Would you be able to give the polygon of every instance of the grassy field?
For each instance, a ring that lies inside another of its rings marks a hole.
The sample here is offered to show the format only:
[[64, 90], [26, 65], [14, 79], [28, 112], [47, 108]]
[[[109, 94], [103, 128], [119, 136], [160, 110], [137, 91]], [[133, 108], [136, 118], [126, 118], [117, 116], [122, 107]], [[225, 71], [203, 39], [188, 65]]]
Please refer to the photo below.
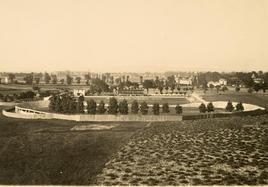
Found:
[[237, 92], [231, 91], [224, 93], [216, 94], [218, 93], [214, 92], [208, 91], [207, 93], [200, 95], [207, 101], [212, 101], [210, 102], [217, 101], [226, 101], [230, 100], [233, 102], [238, 102], [240, 101], [244, 103], [254, 104], [265, 108], [268, 109], [268, 96], [267, 94], [255, 93], [249, 94], [251, 93], [243, 92]]
[[[163, 97], [145, 96], [115, 96], [115, 98], [119, 101], [126, 99], [130, 105], [134, 100], [136, 100], [140, 103], [144, 101], [148, 104], [152, 104], [157, 103], [161, 104], [166, 103], [175, 105], [178, 104], [186, 104], [190, 102], [185, 98], [173, 97]], [[96, 97], [92, 96], [90, 97], [85, 97], [85, 101], [86, 100], [94, 99], [98, 104], [102, 99], [105, 103], [109, 103], [109, 97], [104, 97], [106, 96], [101, 97], [97, 96]]]
[[145, 129], [136, 134], [127, 145], [122, 148], [106, 165], [102, 173], [98, 177], [98, 184], [103, 185], [215, 185], [253, 185], [268, 184], [268, 137], [268, 115], [257, 117], [231, 118], [202, 120], [182, 122], [166, 123], [153, 123], [150, 127]]
[[0, 114], [0, 184], [44, 184], [48, 185], [52, 184], [71, 185], [85, 185], [94, 184], [96, 175], [100, 173], [105, 164], [113, 154], [117, 152], [129, 139], [136, 131], [144, 127], [143, 123], [117, 123], [117, 126], [108, 130], [102, 130], [96, 131], [92, 130], [84, 131], [70, 131], [76, 125], [111, 125], [111, 123], [83, 123], [55, 120], [27, 120], [7, 118]]

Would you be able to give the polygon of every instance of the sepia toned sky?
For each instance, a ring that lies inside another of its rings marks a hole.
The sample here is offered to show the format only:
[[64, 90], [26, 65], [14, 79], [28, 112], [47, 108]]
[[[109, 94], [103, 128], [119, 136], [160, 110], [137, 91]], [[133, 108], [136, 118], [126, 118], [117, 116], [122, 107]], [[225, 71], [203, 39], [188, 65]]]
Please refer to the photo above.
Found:
[[244, 71], [259, 70], [268, 71], [268, 0], [0, 0], [0, 71], [39, 71], [72, 70], [99, 71], [108, 72], [129, 71], [133, 72], [178, 70], [187, 71], [191, 70], [198, 71]]

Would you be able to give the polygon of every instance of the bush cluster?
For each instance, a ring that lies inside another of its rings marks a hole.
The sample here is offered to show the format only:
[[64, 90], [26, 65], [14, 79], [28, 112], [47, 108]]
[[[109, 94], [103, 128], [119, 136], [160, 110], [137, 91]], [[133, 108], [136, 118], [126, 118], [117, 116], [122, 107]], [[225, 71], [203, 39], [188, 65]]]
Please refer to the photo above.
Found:
[[[240, 102], [234, 107], [231, 101], [228, 101], [226, 106], [225, 109], [225, 110], [229, 112], [233, 112], [234, 110], [238, 111], [242, 111], [244, 110], [244, 106], [243, 106], [242, 102]], [[213, 112], [214, 110], [214, 106], [212, 102], [211, 102], [207, 104], [207, 106], [203, 103], [201, 103], [199, 107], [199, 111], [200, 113]]]
[[33, 99], [35, 97], [35, 93], [32, 91], [25, 91], [27, 92], [22, 92], [18, 94], [14, 93], [15, 94], [8, 94], [6, 95], [0, 94], [0, 101], [6, 102], [10, 102], [20, 100], [24, 100]]

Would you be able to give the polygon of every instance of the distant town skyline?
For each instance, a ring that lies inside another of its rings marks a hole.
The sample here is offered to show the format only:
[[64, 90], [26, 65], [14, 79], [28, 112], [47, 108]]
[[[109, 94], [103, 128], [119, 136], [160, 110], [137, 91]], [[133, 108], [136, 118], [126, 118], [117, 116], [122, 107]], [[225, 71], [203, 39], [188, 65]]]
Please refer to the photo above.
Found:
[[69, 70], [74, 71], [109, 72], [154, 72], [177, 71], [217, 71], [221, 72], [242, 71], [268, 71], [268, 0], [147, 0], [104, 0], [100, 1], [90, 0], [73, 1], [69, 0], [28, 0], [22, 1], [16, 0], [0, 1], [0, 72], [48, 72]]

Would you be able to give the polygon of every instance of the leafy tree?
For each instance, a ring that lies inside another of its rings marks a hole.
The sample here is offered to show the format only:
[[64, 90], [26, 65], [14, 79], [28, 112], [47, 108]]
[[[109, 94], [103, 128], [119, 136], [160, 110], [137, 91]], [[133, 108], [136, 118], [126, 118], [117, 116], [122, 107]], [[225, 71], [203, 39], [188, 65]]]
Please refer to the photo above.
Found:
[[34, 85], [33, 84], [32, 89], [36, 91], [40, 91], [41, 88], [36, 85]]
[[4, 102], [11, 102], [15, 99], [10, 95], [8, 94], [4, 96]]
[[51, 79], [50, 75], [47, 73], [44, 74], [45, 83], [48, 84], [49, 84], [49, 83]]
[[98, 78], [94, 78], [96, 79], [92, 79], [89, 92], [93, 94], [96, 93], [100, 94], [102, 92], [106, 92], [110, 91], [109, 89], [109, 85], [104, 81]]
[[40, 77], [35, 77], [34, 79], [36, 84], [39, 84], [40, 82]]
[[72, 114], [73, 113], [75, 113], [76, 109], [76, 102], [74, 97], [69, 97], [68, 104], [68, 112]]
[[3, 101], [4, 99], [4, 95], [0, 93], [0, 101]]
[[160, 108], [159, 103], [154, 103], [152, 108], [154, 116], [155, 115], [159, 115], [160, 111]]
[[144, 80], [143, 83], [143, 87], [147, 90], [147, 94], [149, 89], [150, 88], [154, 88], [154, 81], [152, 80]]
[[174, 75], [167, 77], [167, 86], [172, 90], [172, 94], [175, 88], [176, 84], [176, 83]]
[[64, 113], [68, 113], [69, 111], [69, 98], [67, 94], [65, 94], [61, 96], [61, 109], [62, 111], [60, 112]]
[[182, 105], [181, 107], [178, 103], [175, 108], [176, 114], [182, 114]]
[[221, 91], [225, 92], [226, 91], [229, 89], [225, 86], [224, 85], [221, 89]]
[[142, 102], [140, 106], [140, 110], [142, 114], [143, 115], [147, 115], [148, 114], [148, 110], [149, 108], [146, 102], [144, 102], [146, 101]]
[[202, 88], [204, 93], [208, 90], [207, 81], [205, 79], [202, 85]]
[[55, 112], [60, 112], [58, 113], [62, 112], [62, 110], [61, 105], [62, 107], [61, 102], [61, 97], [58, 95], [54, 96], [56, 97], [55, 100]]
[[208, 102], [207, 109], [208, 112], [213, 112], [214, 111], [214, 107], [211, 101], [209, 104]]
[[106, 112], [105, 103], [102, 101], [101, 101], [98, 106], [97, 109], [97, 113], [100, 114], [104, 114]]
[[77, 82], [77, 84], [80, 84], [81, 80], [81, 77], [77, 77], [75, 78]]
[[239, 102], [238, 104], [237, 102], [236, 109], [238, 111], [244, 111], [244, 107], [242, 103], [243, 102]]
[[57, 84], [57, 80], [58, 82], [57, 77], [56, 75], [55, 75], [51, 75], [52, 79], [52, 84]]
[[89, 114], [96, 114], [97, 110], [97, 106], [95, 101], [93, 99], [89, 99], [91, 100], [87, 101], [87, 110]]
[[60, 80], [61, 84], [64, 84], [65, 80], [63, 79]]
[[54, 112], [56, 107], [55, 104], [56, 106], [56, 97], [57, 96], [53, 95], [49, 98], [49, 111]]
[[73, 81], [73, 79], [70, 75], [66, 75], [66, 81], [68, 85], [71, 85]]
[[84, 103], [84, 98], [85, 97], [81, 96], [77, 98], [79, 99], [78, 100], [76, 110], [77, 113], [84, 113], [84, 106], [83, 101]]
[[218, 94], [220, 90], [220, 86], [218, 85], [215, 86], [217, 92]]
[[139, 109], [139, 105], [137, 101], [138, 100], [134, 100], [132, 103], [131, 108], [131, 112], [134, 114], [138, 114]]
[[24, 79], [27, 85], [28, 84], [32, 84], [33, 82], [33, 74], [29, 74], [25, 76]]
[[261, 90], [262, 87], [261, 84], [254, 84], [253, 87], [253, 88], [257, 93], [260, 89]]
[[253, 89], [252, 88], [248, 88], [247, 92], [251, 94], [253, 91]]
[[19, 95], [19, 99], [33, 99], [35, 95], [36, 94], [32, 91], [29, 91], [25, 92], [21, 92]]
[[200, 114], [201, 113], [205, 113], [207, 111], [206, 106], [203, 102], [199, 107]]
[[165, 113], [169, 113], [170, 112], [168, 103], [164, 103], [162, 107], [162, 112]]
[[116, 98], [113, 97], [109, 99], [108, 113], [111, 114], [117, 114], [118, 112], [118, 103], [116, 99]]
[[120, 113], [125, 115], [128, 114], [128, 104], [127, 100], [124, 99], [124, 100], [119, 103], [119, 111]]
[[209, 84], [209, 88], [212, 89], [214, 88], [214, 85], [213, 84]]
[[13, 82], [14, 84], [15, 74], [11, 73], [10, 73], [8, 74], [8, 78], [12, 84]]
[[225, 109], [227, 110], [225, 111], [232, 112], [234, 109], [234, 107], [231, 101], [228, 101], [227, 105]]
[[86, 81], [87, 86], [88, 85], [91, 78], [91, 76], [88, 72], [88, 74], [85, 74], [84, 77]]

